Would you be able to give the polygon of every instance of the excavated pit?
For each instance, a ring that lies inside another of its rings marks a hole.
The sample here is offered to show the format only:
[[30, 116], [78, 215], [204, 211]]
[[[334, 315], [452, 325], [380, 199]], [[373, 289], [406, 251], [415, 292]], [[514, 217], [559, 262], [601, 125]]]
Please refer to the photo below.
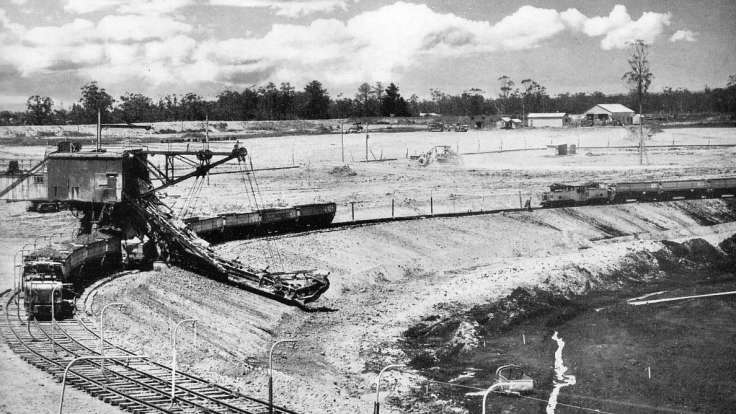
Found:
[[510, 363], [520, 364], [535, 381], [536, 389], [523, 397], [493, 396], [488, 406], [491, 412], [544, 412], [553, 381], [552, 355], [557, 347], [551, 336], [556, 331], [565, 340], [564, 357], [570, 374], [576, 376], [577, 383], [561, 390], [558, 402], [609, 412], [651, 412], [655, 409], [719, 413], [731, 412], [735, 402], [736, 330], [732, 322], [736, 314], [736, 295], [639, 306], [628, 305], [627, 299], [655, 292], [666, 292], [649, 298], [684, 296], [736, 290], [736, 234], [715, 246], [699, 237], [682, 242], [662, 241], [662, 248], [653, 252], [637, 251], [623, 256], [613, 272], [588, 275], [593, 285], [574, 293], [552, 286], [519, 287], [503, 298], [460, 311], [429, 314], [403, 332], [402, 347], [409, 359], [409, 365], [434, 382], [429, 389], [415, 389], [412, 397], [393, 402], [415, 412], [435, 412], [440, 409], [463, 408], [472, 413], [480, 413], [480, 397], [466, 395], [472, 388], [485, 389], [494, 381], [493, 374], [498, 366]]

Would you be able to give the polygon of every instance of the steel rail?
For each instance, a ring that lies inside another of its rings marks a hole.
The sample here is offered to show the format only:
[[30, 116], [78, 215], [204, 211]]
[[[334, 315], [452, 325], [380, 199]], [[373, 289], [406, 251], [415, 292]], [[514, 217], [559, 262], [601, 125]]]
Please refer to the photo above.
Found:
[[[190, 381], [195, 381], [203, 385], [209, 386], [221, 392], [228, 394], [234, 398], [238, 398], [261, 405], [264, 407], [268, 407], [268, 402], [232, 390], [219, 385], [181, 371], [177, 371], [177, 375], [185, 378]], [[147, 363], [155, 367], [166, 371], [164, 375], [170, 376], [171, 368], [150, 359]], [[97, 333], [86, 323], [81, 319], [75, 316], [75, 321], [92, 335], [97, 337]], [[107, 341], [106, 342], [109, 346], [123, 353], [130, 355], [134, 355], [134, 353]], [[282, 407], [275, 407], [277, 413], [290, 414], [300, 414], [296, 412]], [[176, 388], [181, 388], [179, 384]]]
[[[281, 238], [296, 237], [308, 235], [370, 226], [388, 223], [440, 218], [451, 218], [490, 215], [509, 213], [518, 213], [580, 207], [623, 205], [639, 203], [643, 204], [691, 200], [714, 199], [733, 199], [734, 197], [696, 197], [671, 200], [648, 200], [622, 201], [606, 203], [573, 204], [561, 206], [516, 208], [493, 209], [447, 213], [423, 214], [405, 216], [387, 217], [348, 221], [333, 222], [325, 226], [304, 230], [286, 230], [266, 235], [243, 238], [247, 240], [273, 240]], [[221, 242], [213, 242], [214, 245], [235, 241], [236, 240], [226, 240]]]
[[[5, 305], [5, 326], [0, 328], [0, 332], [13, 351], [17, 353], [28, 362], [56, 376], [58, 372], [54, 373], [54, 368], [61, 370], [65, 369], [67, 365], [48, 357], [38, 350], [30, 346], [14, 328], [10, 320], [9, 310], [13, 299], [17, 294], [15, 291], [9, 298]], [[88, 388], [83, 386], [77, 382], [71, 384], [76, 388], [81, 389], [95, 396], [100, 396], [106, 393], [114, 394], [124, 400], [127, 400], [144, 408], [165, 413], [173, 412], [154, 405], [148, 402], [114, 389], [88, 375], [78, 371], [73, 371], [74, 374], [84, 382], [90, 383], [93, 387]], [[16, 343], [14, 347], [11, 343], [12, 338], [8, 337], [5, 331], [7, 329], [15, 337]], [[17, 351], [18, 346], [26, 349], [25, 355]], [[94, 387], [103, 391], [97, 392], [93, 391]], [[130, 409], [134, 405], [128, 405], [125, 409]], [[28, 356], [36, 358], [35, 363]]]
[[[184, 377], [190, 381], [194, 381], [213, 388], [230, 396], [265, 406], [267, 406], [268, 402], [232, 390], [198, 377], [193, 376], [185, 372], [177, 371], [177, 375]], [[86, 323], [83, 319], [75, 315], [74, 319], [76, 323], [95, 338], [99, 337], [97, 332]], [[109, 279], [95, 286], [90, 290], [84, 292], [85, 297], [85, 301], [93, 295], [94, 291], [100, 288], [114, 279]], [[147, 363], [167, 372], [163, 375], [169, 376], [172, 368], [148, 359]], [[125, 354], [134, 355], [134, 353], [115, 344], [105, 341], [111, 347]], [[287, 414], [298, 414], [297, 412], [281, 407], [275, 406], [278, 413]]]
[[[114, 395], [116, 400], [111, 401], [110, 396], [100, 398], [130, 411], [140, 411], [177, 412], [180, 408], [170, 410], [165, 407], [169, 402], [168, 395], [169, 382], [164, 380], [170, 372], [167, 367], [146, 361], [141, 365], [133, 366], [114, 360], [110, 367], [123, 368], [108, 370], [106, 374], [114, 374], [117, 379], [104, 381], [94, 376], [99, 375], [101, 363], [92, 363], [84, 365], [89, 369], [94, 369], [94, 373], [74, 370], [73, 374], [81, 374], [82, 382], [76, 380], [71, 384], [96, 396], [106, 393]], [[267, 403], [214, 385], [190, 375], [181, 375], [182, 380], [186, 382], [185, 387], [178, 386], [179, 401], [183, 402], [185, 407], [191, 407], [199, 412], [217, 413], [221, 412], [251, 414], [262, 412], [267, 409]], [[6, 311], [6, 327], [13, 333], [17, 340], [14, 344], [7, 338], [9, 344], [15, 352], [21, 354], [17, 349], [22, 345], [27, 350], [26, 354], [31, 354], [36, 356], [20, 355], [30, 363], [56, 376], [63, 370], [63, 362], [70, 358], [50, 358], [44, 355], [44, 350], [48, 351], [48, 342], [28, 344], [21, 335], [16, 332], [10, 319], [14, 295], [11, 295]], [[85, 355], [99, 357], [95, 351], [69, 332], [70, 325], [62, 321], [58, 327], [67, 339], [57, 340], [57, 347], [72, 356]], [[90, 342], [95, 342], [95, 332], [75, 319], [73, 326], [79, 326], [91, 334]], [[222, 400], [222, 398], [242, 401], [247, 407], [239, 407]], [[223, 395], [219, 398], [206, 394], [208, 390], [204, 389], [194, 390], [190, 388], [200, 386], [208, 387], [212, 394]], [[106, 341], [112, 347], [123, 351], [124, 356], [136, 355]], [[45, 337], [49, 336], [44, 324], [36, 324]], [[162, 374], [141, 371], [146, 365]], [[137, 398], [128, 394], [145, 392], [145, 398]], [[277, 413], [296, 414], [292, 411], [286, 410], [279, 407]], [[4, 328], [3, 337], [7, 336]], [[85, 382], [92, 385], [84, 386]]]
[[[103, 363], [104, 359], [99, 362], [94, 362], [90, 364], [101, 368], [106, 375], [109, 371], [124, 381], [129, 381], [137, 385], [142, 388], [164, 397], [168, 395], [165, 388], [170, 384], [155, 376], [146, 372], [132, 368], [128, 364], [124, 364], [119, 361], [112, 361], [119, 367], [121, 367], [145, 378], [162, 383], [161, 388], [151, 385], [127, 375], [120, 371], [106, 369]], [[71, 347], [57, 343], [57, 346], [69, 354], [76, 358], [81, 357], [104, 357], [98, 352], [96, 352], [75, 340], [65, 332], [65, 335], [71, 340], [70, 345], [78, 344], [90, 353], [82, 355], [82, 349], [72, 350]], [[179, 397], [179, 400], [187, 404], [209, 413], [214, 413], [218, 412], [199, 404]], [[40, 323], [36, 321], [38, 328], [45, 336], [50, 338], [48, 334], [43, 328]], [[122, 386], [126, 384], [117, 384], [117, 386]], [[134, 354], [124, 356], [136, 356]], [[213, 398], [213, 402], [218, 403]], [[237, 412], [247, 412], [241, 410]]]

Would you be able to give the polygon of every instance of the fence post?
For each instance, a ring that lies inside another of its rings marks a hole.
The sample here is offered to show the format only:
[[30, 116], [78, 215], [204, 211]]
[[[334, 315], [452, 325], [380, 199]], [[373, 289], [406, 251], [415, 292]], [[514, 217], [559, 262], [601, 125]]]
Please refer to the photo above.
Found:
[[351, 201], [351, 214], [352, 220], [354, 223], [355, 219], [354, 208], [355, 202], [353, 201]]
[[430, 215], [433, 215], [433, 198], [434, 197], [430, 196]]
[[391, 217], [394, 218], [394, 201], [395, 201], [392, 197], [391, 204]]

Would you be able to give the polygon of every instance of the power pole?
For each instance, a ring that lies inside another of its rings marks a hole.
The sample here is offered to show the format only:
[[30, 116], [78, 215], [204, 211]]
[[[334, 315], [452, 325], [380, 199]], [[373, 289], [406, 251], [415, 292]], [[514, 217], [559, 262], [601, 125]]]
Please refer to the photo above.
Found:
[[96, 147], [96, 151], [99, 152], [101, 151], [101, 112], [99, 107], [97, 112], [97, 116]]
[[340, 125], [341, 131], [341, 160], [343, 165], [345, 164], [344, 151], [344, 126], [342, 120]]
[[640, 128], [640, 165], [643, 165], [644, 142], [643, 129], [644, 115], [643, 117], [642, 110], [642, 105], [641, 100], [640, 98], [639, 106], [639, 110], [640, 120], [639, 124]]

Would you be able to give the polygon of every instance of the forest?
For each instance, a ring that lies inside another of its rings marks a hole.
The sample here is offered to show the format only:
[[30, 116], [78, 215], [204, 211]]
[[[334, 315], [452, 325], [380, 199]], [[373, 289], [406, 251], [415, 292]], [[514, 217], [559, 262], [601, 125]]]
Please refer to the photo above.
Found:
[[[155, 99], [139, 93], [129, 92], [115, 98], [94, 81], [80, 87], [80, 98], [69, 109], [57, 108], [50, 97], [35, 95], [28, 98], [25, 111], [0, 111], [0, 125], [90, 124], [96, 122], [98, 109], [104, 123], [133, 123], [165, 121], [194, 121], [201, 120], [226, 121], [354, 118], [401, 116], [418, 116], [424, 112], [448, 116], [498, 115], [503, 114], [521, 118], [531, 112], [560, 112], [579, 114], [599, 103], [621, 103], [633, 109], [638, 107], [636, 96], [631, 93], [612, 94], [576, 92], [549, 96], [546, 87], [531, 79], [524, 79], [517, 83], [505, 75], [498, 78], [498, 95], [492, 96], [479, 88], [472, 88], [457, 94], [451, 94], [435, 89], [430, 89], [430, 97], [421, 99], [415, 94], [405, 99], [396, 83], [361, 83], [353, 96], [331, 96], [319, 81], [313, 80], [299, 90], [289, 83], [277, 85], [273, 83], [241, 90], [225, 89], [212, 99], [206, 99], [196, 93], [172, 94]], [[736, 75], [731, 75], [725, 87], [691, 91], [687, 89], [666, 87], [662, 91], [648, 93], [643, 101], [643, 112], [674, 119], [685, 114], [729, 114], [731, 119], [736, 119]]]

